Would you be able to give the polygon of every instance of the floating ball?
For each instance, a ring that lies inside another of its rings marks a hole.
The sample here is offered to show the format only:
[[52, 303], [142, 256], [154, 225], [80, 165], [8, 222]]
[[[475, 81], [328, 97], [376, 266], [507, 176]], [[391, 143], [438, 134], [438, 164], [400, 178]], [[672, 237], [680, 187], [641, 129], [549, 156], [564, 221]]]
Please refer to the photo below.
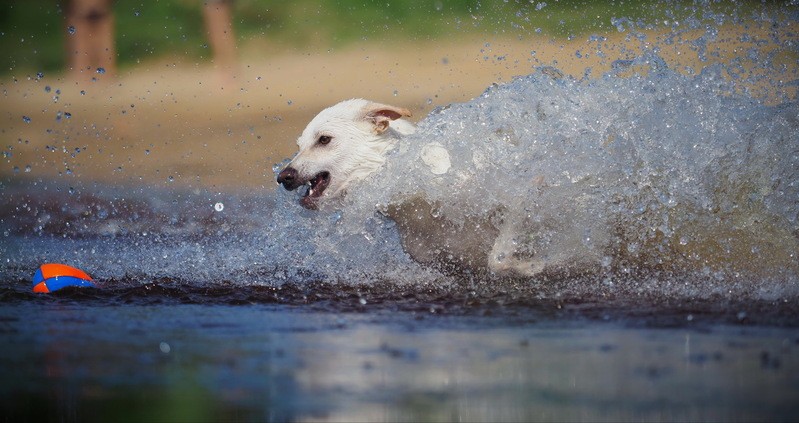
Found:
[[38, 293], [49, 293], [68, 286], [87, 287], [95, 287], [90, 276], [82, 270], [62, 264], [56, 264], [52, 263], [42, 265], [36, 272], [33, 277], [33, 292]]

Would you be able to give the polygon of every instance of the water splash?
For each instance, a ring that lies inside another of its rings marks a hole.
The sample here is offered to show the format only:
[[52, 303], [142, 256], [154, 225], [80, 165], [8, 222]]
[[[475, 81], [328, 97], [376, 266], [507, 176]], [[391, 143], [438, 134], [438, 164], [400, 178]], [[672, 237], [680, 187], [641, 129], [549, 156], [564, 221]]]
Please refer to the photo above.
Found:
[[[488, 260], [516, 259], [512, 266], [554, 267], [569, 272], [585, 266], [646, 269], [667, 268], [671, 271], [777, 274], [795, 278], [799, 203], [797, 115], [795, 102], [769, 107], [732, 93], [722, 81], [720, 68], [710, 68], [693, 78], [659, 67], [648, 75], [619, 78], [611, 74], [597, 81], [581, 82], [539, 73], [490, 89], [474, 101], [435, 112], [421, 123], [419, 132], [402, 146], [389, 161], [385, 174], [354, 194], [356, 207], [395, 202], [419, 196], [428, 205], [434, 205], [459, 228], [469, 228], [468, 220], [493, 215], [496, 220], [488, 242], [499, 256]], [[433, 141], [443, 144], [452, 158], [452, 171], [438, 177], [426, 169], [416, 146]], [[428, 175], [410, 180], [401, 175]], [[522, 274], [535, 273], [534, 269], [520, 269]], [[441, 245], [454, 251], [455, 245]]]

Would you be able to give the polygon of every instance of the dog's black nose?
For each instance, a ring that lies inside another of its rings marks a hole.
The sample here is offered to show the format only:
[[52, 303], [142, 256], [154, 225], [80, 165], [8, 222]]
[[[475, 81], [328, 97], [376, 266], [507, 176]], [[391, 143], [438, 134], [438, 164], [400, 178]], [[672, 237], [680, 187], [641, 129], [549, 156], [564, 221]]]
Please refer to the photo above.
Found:
[[277, 184], [283, 184], [284, 188], [291, 191], [301, 185], [298, 181], [297, 174], [297, 170], [291, 167], [285, 167], [279, 174], [277, 178]]

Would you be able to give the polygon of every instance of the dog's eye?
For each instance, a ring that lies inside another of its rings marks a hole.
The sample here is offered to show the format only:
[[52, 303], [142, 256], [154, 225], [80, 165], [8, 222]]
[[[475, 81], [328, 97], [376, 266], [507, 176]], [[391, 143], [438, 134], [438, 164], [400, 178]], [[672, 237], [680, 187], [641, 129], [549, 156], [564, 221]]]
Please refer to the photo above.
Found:
[[318, 143], [324, 145], [325, 145], [329, 144], [332, 139], [332, 137], [331, 136], [323, 135], [318, 138]]

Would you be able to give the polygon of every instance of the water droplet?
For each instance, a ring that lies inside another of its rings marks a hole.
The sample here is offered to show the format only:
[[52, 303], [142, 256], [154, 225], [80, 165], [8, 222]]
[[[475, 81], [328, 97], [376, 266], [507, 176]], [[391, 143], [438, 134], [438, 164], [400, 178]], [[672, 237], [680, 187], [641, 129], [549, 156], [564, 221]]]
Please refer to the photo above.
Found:
[[224, 205], [222, 202], [218, 202], [214, 205], [214, 209], [218, 212], [220, 212], [224, 210]]
[[27, 116], [24, 116], [23, 114], [22, 119], [25, 123], [31, 123], [31, 118]]
[[31, 172], [32, 169], [31, 165], [26, 165], [25, 168], [25, 172], [27, 173]]
[[290, 107], [293, 103], [293, 102], [292, 100], [288, 100], [287, 103]]
[[68, 119], [72, 117], [71, 113], [69, 112], [64, 112], [64, 117]]
[[51, 87], [49, 86], [45, 86], [45, 92], [48, 93], [51, 91]]
[[76, 32], [76, 28], [74, 26], [70, 25], [71, 26], [68, 26], [67, 30], [70, 35], [74, 35]]
[[360, 298], [359, 301], [360, 304], [362, 305], [366, 305], [367, 303], [367, 302], [364, 298]]
[[160, 342], [159, 347], [160, 351], [165, 354], [166, 354], [170, 353], [171, 349], [170, 345], [168, 343], [164, 342]]
[[37, 72], [36, 77], [37, 75], [37, 79], [42, 79], [44, 76], [43, 72]]
[[85, 90], [81, 90], [80, 93], [81, 95], [85, 95], [86, 94]]
[[393, 93], [394, 96], [398, 96], [398, 90], [394, 90]]
[[684, 245], [683, 246], [688, 244], [688, 239], [685, 237], [680, 237], [679, 242], [680, 245]]
[[107, 71], [102, 67], [98, 67], [96, 71], [99, 74], [103, 74]]

